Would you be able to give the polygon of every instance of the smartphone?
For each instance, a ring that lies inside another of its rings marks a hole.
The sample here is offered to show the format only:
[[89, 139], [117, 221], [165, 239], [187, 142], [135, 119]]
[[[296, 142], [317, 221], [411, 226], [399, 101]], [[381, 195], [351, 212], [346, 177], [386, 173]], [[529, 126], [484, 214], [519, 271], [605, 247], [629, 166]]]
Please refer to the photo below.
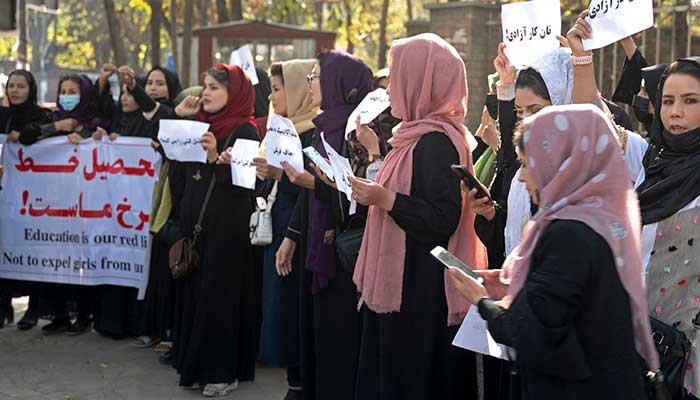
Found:
[[483, 277], [477, 274], [460, 260], [447, 250], [440, 246], [436, 246], [431, 252], [431, 255], [443, 264], [445, 268], [450, 267], [455, 267], [459, 269], [471, 277], [477, 280], [478, 282], [483, 283], [484, 281]]
[[313, 147], [309, 146], [302, 150], [305, 155], [316, 165], [322, 170], [331, 181], [334, 181], [334, 175], [332, 167], [330, 163]]
[[451, 168], [452, 172], [462, 180], [470, 190], [475, 189], [477, 190], [476, 199], [485, 197], [491, 200], [491, 197], [488, 189], [475, 177], [474, 177], [466, 167], [461, 165], [452, 165]]

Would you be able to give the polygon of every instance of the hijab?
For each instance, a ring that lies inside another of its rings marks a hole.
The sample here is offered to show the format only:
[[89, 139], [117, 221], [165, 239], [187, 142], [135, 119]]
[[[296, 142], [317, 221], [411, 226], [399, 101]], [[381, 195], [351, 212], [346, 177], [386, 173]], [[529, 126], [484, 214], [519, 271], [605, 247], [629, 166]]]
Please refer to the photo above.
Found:
[[664, 72], [668, 66], [668, 64], [660, 64], [656, 65], [643, 68], [641, 76], [644, 81], [644, 87], [648, 95], [650, 101], [654, 107], [656, 113], [658, 112], [660, 104], [657, 97], [659, 89], [659, 82]]
[[155, 100], [172, 108], [174, 108], [174, 100], [181, 91], [182, 90], [180, 82], [177, 73], [167, 68], [159, 66], [154, 66], [148, 73], [146, 77], [146, 83], [151, 75], [155, 71], [159, 71], [163, 73], [165, 78], [168, 91], [168, 98], [160, 98]]
[[197, 117], [201, 122], [210, 123], [209, 131], [213, 133], [218, 141], [226, 138], [237, 128], [249, 122], [255, 128], [254, 111], [255, 93], [250, 80], [242, 69], [235, 65], [217, 64], [215, 68], [223, 68], [227, 70], [229, 79], [228, 88], [228, 100], [225, 106], [219, 111], [215, 113], [209, 113], [201, 109]]
[[[87, 131], [92, 131], [98, 126], [96, 105], [95, 103], [97, 100], [93, 94], [93, 83], [86, 74], [77, 75], [79, 82], [80, 100], [77, 106], [72, 111], [66, 111], [57, 99], [57, 108], [53, 114], [53, 120], [58, 121], [70, 118], [77, 120]], [[60, 79], [58, 91], [60, 98], [60, 93], [61, 85], [66, 81], [73, 80], [70, 78]]]
[[[394, 41], [389, 54], [390, 75], [392, 79], [390, 95], [393, 113], [403, 121], [395, 127], [390, 143], [392, 147], [378, 173], [377, 182], [384, 187], [397, 193], [410, 194], [413, 174], [413, 153], [417, 144], [424, 135], [435, 131], [444, 133], [450, 140], [459, 154], [460, 162], [473, 172], [472, 162], [467, 139], [469, 133], [463, 123], [466, 113], [468, 91], [465, 64], [454, 47], [435, 34], [423, 34]], [[367, 223], [353, 278], [356, 285], [361, 294], [361, 300], [373, 311], [379, 313], [401, 312], [403, 280], [406, 257], [406, 234], [385, 211], [375, 206], [369, 208]], [[449, 241], [449, 250], [466, 264], [475, 269], [486, 268], [485, 251], [474, 230], [474, 215], [466, 200], [466, 193], [461, 192], [462, 202], [459, 224]], [[445, 274], [445, 292], [448, 309], [447, 323], [454, 325], [459, 324], [466, 314], [469, 305], [459, 295], [450, 279]]]
[[[660, 116], [660, 109], [658, 107], [649, 136], [652, 141], [644, 157], [643, 164], [645, 172], [645, 179], [637, 189], [642, 215], [642, 221], [644, 225], [660, 221], [671, 216], [680, 210], [700, 195], [700, 175], [698, 171], [700, 167], [700, 129], [695, 129], [679, 135], [670, 134], [663, 125]], [[661, 104], [664, 84], [669, 76], [666, 69], [659, 82], [655, 104]], [[692, 57], [676, 61], [700, 70], [700, 57]]]
[[287, 106], [287, 118], [293, 122], [298, 133], [300, 134], [314, 128], [313, 119], [319, 114], [319, 104], [314, 104], [312, 96], [307, 85], [306, 77], [312, 70], [317, 61], [313, 59], [306, 60], [293, 60], [282, 62], [282, 70], [286, 94]]
[[31, 123], [37, 122], [41, 122], [47, 118], [47, 112], [38, 105], [37, 95], [38, 89], [36, 81], [34, 77], [29, 71], [21, 70], [15, 70], [8, 76], [8, 83], [11, 78], [16, 75], [25, 77], [28, 83], [29, 91], [27, 100], [21, 104], [12, 104], [8, 93], [9, 111], [9, 119], [0, 129], [4, 129], [4, 132], [8, 133], [14, 130], [19, 131]]
[[256, 72], [258, 77], [259, 83], [254, 86], [255, 96], [255, 107], [254, 118], [267, 117], [269, 113], [269, 103], [268, 99], [272, 91], [271, 82], [267, 72], [259, 68], [256, 68]]
[[573, 67], [571, 63], [571, 51], [567, 48], [559, 48], [545, 54], [536, 60], [530, 67], [540, 74], [546, 86], [552, 105], [563, 105], [572, 103], [573, 83]]
[[[331, 50], [321, 55], [320, 66], [320, 88], [322, 96], [321, 113], [312, 120], [316, 128], [314, 135], [316, 142], [315, 147], [325, 158], [327, 154], [319, 135], [324, 132], [324, 138], [337, 152], [341, 153], [347, 119], [361, 101], [373, 88], [372, 71], [363, 61], [342, 51]], [[309, 197], [309, 211], [306, 268], [313, 272], [312, 293], [327, 286], [336, 273], [336, 255], [334, 243], [324, 243], [325, 232], [336, 229], [336, 218], [332, 205], [317, 199], [313, 195]]]
[[528, 171], [539, 189], [540, 197], [540, 209], [526, 226], [521, 244], [505, 262], [501, 278], [509, 287], [504, 302], [509, 305], [525, 285], [531, 266], [532, 254], [543, 232], [555, 220], [574, 220], [584, 223], [604, 239], [612, 251], [620, 280], [629, 296], [636, 348], [652, 371], [659, 368], [658, 354], [651, 340], [651, 333], [641, 269], [641, 228], [636, 197], [623, 159], [616, 143], [615, 128], [607, 116], [590, 103], [577, 105], [549, 107], [523, 121], [523, 139]]

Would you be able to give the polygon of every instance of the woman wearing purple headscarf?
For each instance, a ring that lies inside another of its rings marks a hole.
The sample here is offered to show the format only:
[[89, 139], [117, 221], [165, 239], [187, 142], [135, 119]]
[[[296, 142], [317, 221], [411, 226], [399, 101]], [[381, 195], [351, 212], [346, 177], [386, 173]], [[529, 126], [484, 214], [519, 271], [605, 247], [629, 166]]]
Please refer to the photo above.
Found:
[[[285, 238], [277, 254], [277, 269], [289, 269], [295, 254], [303, 261], [300, 316], [301, 334], [301, 378], [303, 399], [354, 399], [361, 326], [357, 305], [356, 289], [352, 281], [352, 272], [339, 262], [336, 254], [335, 237], [347, 223], [349, 206], [344, 195], [322, 182], [324, 177], [304, 171], [294, 171], [289, 165], [285, 165], [285, 171], [292, 182], [307, 189], [300, 195]], [[362, 177], [370, 159], [378, 157], [379, 149], [360, 157], [356, 140], [345, 141], [345, 127], [350, 114], [373, 88], [372, 72], [364, 62], [344, 52], [328, 51], [319, 55], [319, 61], [307, 78], [315, 102], [320, 99], [322, 112], [313, 121], [315, 127], [314, 146], [323, 156], [327, 156], [320, 135], [340, 154], [350, 158], [353, 167]]]

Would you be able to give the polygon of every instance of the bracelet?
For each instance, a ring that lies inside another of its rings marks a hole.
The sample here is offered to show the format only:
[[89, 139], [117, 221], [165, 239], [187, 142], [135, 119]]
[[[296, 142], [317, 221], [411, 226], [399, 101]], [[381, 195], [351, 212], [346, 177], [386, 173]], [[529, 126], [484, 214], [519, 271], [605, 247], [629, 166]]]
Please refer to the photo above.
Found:
[[593, 58], [592, 53], [591, 55], [581, 56], [571, 56], [571, 61], [572, 65], [577, 66], [592, 64], [593, 62]]

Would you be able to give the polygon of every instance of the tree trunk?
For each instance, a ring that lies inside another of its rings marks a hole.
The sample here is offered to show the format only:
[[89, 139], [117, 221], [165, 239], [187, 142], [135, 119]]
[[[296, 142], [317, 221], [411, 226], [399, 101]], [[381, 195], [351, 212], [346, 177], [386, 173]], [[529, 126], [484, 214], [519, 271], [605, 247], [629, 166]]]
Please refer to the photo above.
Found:
[[126, 65], [126, 52], [123, 46], [121, 28], [117, 19], [113, 0], [103, 0], [108, 27], [110, 36], [110, 40], [114, 57], [114, 62], [117, 66]]
[[149, 3], [151, 10], [150, 30], [151, 32], [151, 63], [153, 67], [161, 64], [161, 48], [160, 43], [162, 4], [162, 0], [150, 0]]
[[192, 28], [194, 9], [194, 0], [185, 0], [184, 23], [183, 39], [181, 79], [183, 86], [187, 87], [191, 86], [190, 66], [192, 62]]
[[242, 20], [243, 18], [243, 13], [242, 0], [232, 0], [230, 1], [231, 7], [231, 19], [235, 21]]
[[314, 7], [316, 16], [316, 27], [319, 31], [323, 30], [323, 13], [324, 5], [323, 0], [318, 0], [314, 3]]
[[27, 29], [26, 6], [26, 0], [18, 0], [18, 27], [19, 33], [18, 42], [18, 53], [19, 69], [26, 69], [28, 64], [27, 41]]
[[389, 0], [383, 0], [382, 8], [381, 12], [379, 41], [378, 52], [378, 68], [384, 68], [386, 65], [386, 54], [388, 49], [387, 40], [388, 11], [389, 9]]
[[178, 72], [178, 65], [179, 67], [178, 59], [179, 51], [178, 46], [177, 13], [177, 0], [171, 0], [170, 3], [171, 20], [171, 24], [169, 32], [171, 39], [171, 48], [173, 60], [173, 70]]
[[[208, 21], [208, 1], [206, 0], [199, 0], [199, 25], [202, 26], [206, 26], [209, 24]], [[173, 1], [174, 5], [177, 2]]]
[[345, 0], [343, 3], [345, 9], [346, 15], [346, 22], [345, 22], [347, 41], [347, 52], [351, 54], [354, 53], [354, 43], [352, 39], [352, 11], [351, 0]]
[[225, 0], [218, 0], [216, 1], [217, 7], [217, 11], [218, 17], [217, 19], [219, 23], [227, 22], [230, 21], [227, 7], [226, 2]]
[[413, 19], [413, 7], [412, 0], [406, 0], [407, 12], [408, 21], [412, 21]]

